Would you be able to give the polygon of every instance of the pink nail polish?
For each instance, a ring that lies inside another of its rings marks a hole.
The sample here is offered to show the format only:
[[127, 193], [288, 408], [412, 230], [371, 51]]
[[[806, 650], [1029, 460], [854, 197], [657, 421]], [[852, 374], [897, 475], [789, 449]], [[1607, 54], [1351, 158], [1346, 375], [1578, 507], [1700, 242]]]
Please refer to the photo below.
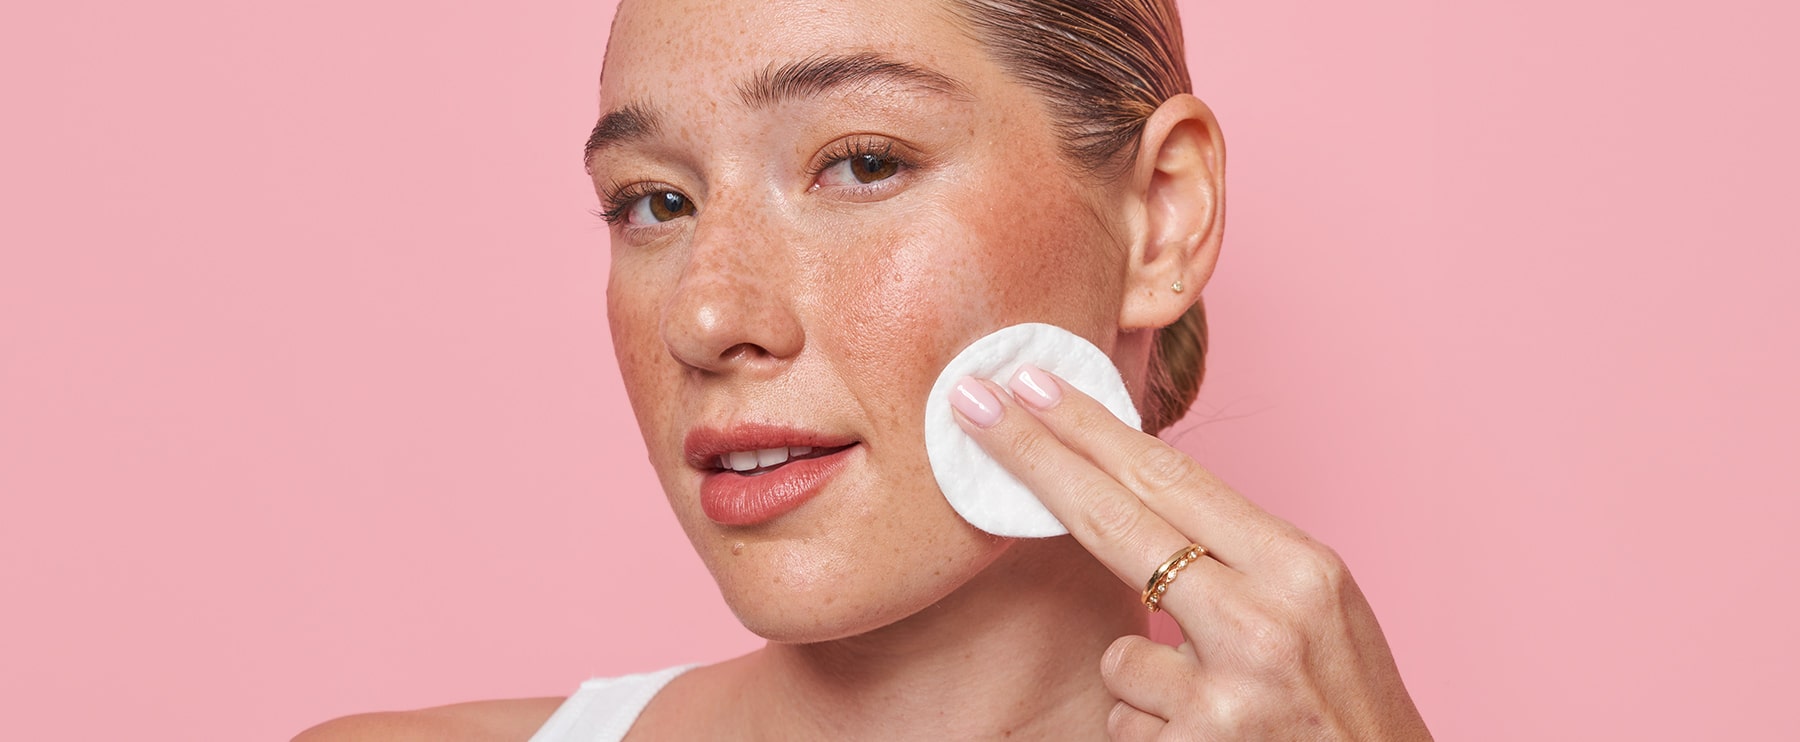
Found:
[[1009, 382], [1009, 387], [1020, 400], [1038, 409], [1047, 409], [1056, 405], [1062, 397], [1062, 391], [1058, 383], [1045, 372], [1031, 364], [1023, 364]]
[[1000, 419], [1002, 412], [999, 400], [984, 386], [971, 377], [965, 377], [956, 384], [951, 395], [951, 403], [954, 408], [981, 428], [989, 427]]

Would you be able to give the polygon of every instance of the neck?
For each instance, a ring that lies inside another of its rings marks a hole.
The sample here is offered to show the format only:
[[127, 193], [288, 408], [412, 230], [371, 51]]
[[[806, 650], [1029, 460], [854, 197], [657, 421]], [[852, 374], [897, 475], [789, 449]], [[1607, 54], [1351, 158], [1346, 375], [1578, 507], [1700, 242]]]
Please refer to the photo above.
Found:
[[1148, 618], [1134, 595], [1070, 537], [1016, 542], [997, 562], [950, 596], [911, 617], [872, 632], [833, 641], [808, 644], [772, 644], [743, 660], [747, 721], [773, 738], [885, 739], [1103, 738], [1106, 714], [1114, 702], [1101, 683], [1099, 658], [1114, 639], [1129, 633], [1145, 634]]

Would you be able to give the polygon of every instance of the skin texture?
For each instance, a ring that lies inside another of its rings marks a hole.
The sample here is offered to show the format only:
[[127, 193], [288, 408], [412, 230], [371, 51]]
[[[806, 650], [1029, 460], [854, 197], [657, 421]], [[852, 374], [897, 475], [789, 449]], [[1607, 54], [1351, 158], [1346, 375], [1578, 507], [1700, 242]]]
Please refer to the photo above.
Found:
[[[1209, 280], [1223, 235], [1224, 147], [1213, 113], [1190, 95], [1171, 98], [1147, 121], [1134, 166], [1115, 182], [1095, 182], [1066, 165], [1039, 98], [1007, 75], [935, 2], [624, 2], [617, 16], [602, 80], [601, 112], [637, 111], [637, 127], [591, 154], [589, 170], [613, 220], [613, 264], [607, 300], [615, 351], [649, 454], [674, 511], [736, 616], [770, 643], [762, 651], [681, 675], [653, 700], [630, 739], [1234, 739], [1425, 738], [1372, 613], [1334, 554], [1229, 490], [1185, 455], [1092, 410], [1077, 392], [1040, 411], [991, 386], [1003, 414], [997, 424], [964, 426], [1071, 526], [1072, 537], [1018, 541], [991, 537], [962, 522], [942, 499], [926, 462], [921, 414], [938, 369], [973, 339], [1014, 322], [1051, 322], [1084, 336], [1112, 357], [1140, 405], [1153, 330], [1177, 320]], [[750, 422], [803, 428], [858, 439], [846, 465], [813, 500], [764, 524], [727, 527], [700, 509], [701, 471], [684, 460], [683, 439], [692, 428]], [[441, 710], [338, 720], [303, 734], [301, 739], [490, 739], [494, 729], [532, 729], [549, 715], [554, 698], [483, 704], [458, 732]], [[760, 75], [825, 54], [875, 55], [951, 78], [948, 86], [879, 78], [782, 97], [746, 95]], [[1165, 605], [1193, 642], [1179, 651], [1150, 644], [1138, 591], [1154, 567], [1191, 540], [1218, 553], [1184, 572]], [[851, 176], [842, 155], [873, 152], [897, 168], [866, 184]], [[646, 208], [665, 194], [679, 195], [680, 211]]]
[[[1094, 214], [1099, 194], [1058, 173], [1056, 145], [1035, 96], [1009, 80], [971, 44], [922, 44], [916, 38], [956, 38], [953, 27], [922, 8], [759, 6], [689, 12], [661, 3], [622, 7], [602, 87], [603, 107], [636, 102], [667, 123], [653, 140], [596, 154], [591, 163], [597, 184], [657, 182], [696, 201], [698, 214], [658, 225], [616, 227], [608, 307], [619, 363], [653, 463], [679, 519], [740, 620], [760, 635], [781, 642], [816, 642], [860, 634], [895, 622], [943, 598], [999, 559], [1010, 545], [964, 525], [938, 493], [923, 450], [923, 401], [940, 368], [966, 343], [1001, 326], [1029, 320], [1061, 324], [1109, 349], [1115, 346], [1124, 264]], [[815, 502], [761, 527], [731, 528], [712, 523], [697, 507], [701, 472], [683, 462], [682, 439], [693, 426], [766, 422], [852, 436], [864, 443], [852, 463]], [[738, 104], [736, 89], [768, 66], [806, 58], [794, 50], [868, 48], [890, 57], [939, 70], [957, 70], [968, 96], [925, 94], [900, 86], [864, 86], [765, 107]], [[923, 164], [899, 171], [871, 198], [806, 172], [837, 140], [871, 131]], [[758, 29], [709, 39], [695, 28], [695, 16], [707, 16], [706, 28]], [[925, 26], [927, 34], [868, 34], [869, 27]], [[679, 68], [654, 61], [693, 59]]]

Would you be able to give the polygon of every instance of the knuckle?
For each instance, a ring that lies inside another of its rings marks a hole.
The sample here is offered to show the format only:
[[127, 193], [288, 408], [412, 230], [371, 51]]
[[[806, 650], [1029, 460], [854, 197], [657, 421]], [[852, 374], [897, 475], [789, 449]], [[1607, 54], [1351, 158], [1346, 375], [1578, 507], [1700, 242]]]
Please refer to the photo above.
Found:
[[1117, 701], [1109, 713], [1106, 722], [1106, 726], [1109, 737], [1113, 739], [1124, 739], [1124, 735], [1128, 732], [1134, 709], [1123, 701]]
[[1245, 690], [1236, 688], [1209, 695], [1208, 711], [1209, 725], [1217, 733], [1222, 733], [1225, 738], [1236, 739], [1244, 737], [1241, 732], [1247, 728], [1252, 706]]
[[1095, 538], [1106, 542], [1119, 543], [1129, 542], [1141, 528], [1145, 510], [1134, 498], [1110, 496], [1106, 493], [1092, 490], [1077, 499], [1081, 511], [1080, 521]]
[[1038, 470], [1048, 465], [1051, 453], [1049, 444], [1045, 436], [1035, 430], [1015, 430], [1010, 443], [1013, 459], [1029, 470]]
[[1102, 656], [1101, 669], [1103, 677], [1110, 679], [1117, 678], [1128, 665], [1137, 648], [1136, 635], [1127, 635], [1112, 642]]
[[1167, 489], [1190, 481], [1196, 477], [1200, 469], [1198, 462], [1184, 453], [1166, 445], [1153, 445], [1137, 456], [1133, 469], [1140, 483], [1149, 489]]
[[1305, 639], [1302, 633], [1286, 622], [1266, 613], [1259, 613], [1246, 620], [1240, 640], [1239, 650], [1248, 666], [1263, 676], [1285, 674], [1303, 661], [1305, 652]]
[[1294, 712], [1290, 695], [1252, 684], [1236, 686], [1211, 698], [1207, 708], [1209, 732], [1223, 739], [1316, 739], [1335, 738], [1319, 734], [1317, 729], [1304, 730], [1291, 722]]
[[1286, 587], [1291, 599], [1299, 605], [1316, 608], [1335, 604], [1341, 601], [1350, 583], [1349, 571], [1343, 560], [1333, 549], [1311, 538], [1304, 538], [1289, 560], [1285, 576]]

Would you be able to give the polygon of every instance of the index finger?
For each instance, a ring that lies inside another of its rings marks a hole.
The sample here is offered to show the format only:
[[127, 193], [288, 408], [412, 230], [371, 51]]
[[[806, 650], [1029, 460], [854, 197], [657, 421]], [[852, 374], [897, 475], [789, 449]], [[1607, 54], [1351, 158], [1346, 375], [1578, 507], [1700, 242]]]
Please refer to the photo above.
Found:
[[[1156, 515], [1131, 491], [1067, 445], [1004, 390], [986, 380], [965, 378], [954, 391], [976, 407], [973, 416], [966, 405], [955, 405], [957, 417], [969, 434], [996, 460], [1038, 496], [1039, 500], [1067, 527], [1071, 535], [1122, 581], [1135, 588], [1178, 548], [1194, 541], [1166, 520]], [[1215, 573], [1215, 579], [1229, 580], [1238, 575], [1214, 560], [1203, 559], [1189, 569]], [[1189, 600], [1190, 590], [1164, 597], [1166, 603], [1179, 604]], [[1170, 605], [1171, 615], [1183, 615]]]
[[1212, 553], [1221, 562], [1239, 569], [1262, 560], [1264, 547], [1292, 527], [1243, 497], [1187, 454], [1150, 435], [1124, 425], [1098, 401], [1046, 371], [1026, 363], [1008, 384], [1016, 399], [1066, 445], [1132, 492], [1151, 510]]

